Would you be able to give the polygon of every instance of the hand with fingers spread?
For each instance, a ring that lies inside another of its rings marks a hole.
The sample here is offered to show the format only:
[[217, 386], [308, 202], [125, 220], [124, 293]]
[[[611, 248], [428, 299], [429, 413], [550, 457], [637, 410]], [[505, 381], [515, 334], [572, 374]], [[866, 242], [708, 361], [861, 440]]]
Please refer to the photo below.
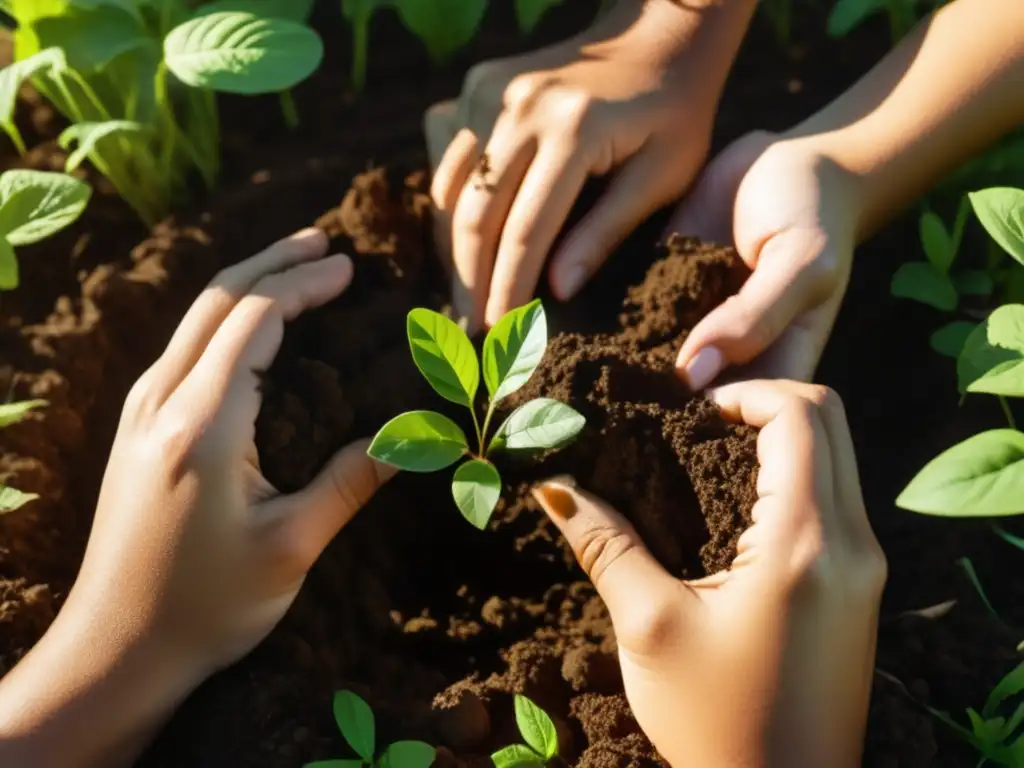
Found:
[[23, 766], [127, 766], [173, 710], [205, 677], [239, 659], [260, 642], [285, 614], [320, 551], [392, 473], [367, 457], [362, 443], [344, 447], [307, 489], [282, 496], [260, 473], [253, 426], [260, 406], [259, 377], [277, 354], [286, 321], [341, 294], [352, 278], [352, 263], [345, 255], [325, 256], [326, 236], [310, 229], [276, 244], [262, 253], [222, 272], [192, 305], [164, 353], [134, 386], [125, 404], [80, 574], [53, 626], [25, 659], [0, 682], [0, 764]]
[[494, 324], [503, 314], [531, 299], [549, 252], [587, 178], [615, 173], [604, 195], [551, 256], [549, 281], [556, 297], [563, 300], [575, 294], [610, 253], [645, 218], [686, 191], [704, 161], [720, 92], [755, 6], [754, 0], [618, 0], [610, 12], [581, 34], [559, 44], [524, 55], [482, 63], [471, 70], [458, 101], [438, 104], [425, 115], [425, 130], [435, 172], [431, 191], [437, 211], [439, 249], [452, 259], [455, 307], [473, 329]]
[[852, 768], [860, 763], [874, 663], [878, 614], [887, 563], [868, 523], [861, 495], [854, 452], [842, 404], [832, 391], [808, 384], [762, 380], [727, 385], [710, 393], [727, 417], [759, 427], [758, 454], [760, 465], [752, 525], [739, 539], [737, 557], [729, 570], [695, 582], [680, 581], [661, 568], [624, 517], [568, 481], [555, 479], [534, 489], [538, 501], [562, 532], [607, 605], [615, 629], [626, 693], [638, 722], [663, 757], [673, 766], [728, 766], [738, 768], [773, 766]]

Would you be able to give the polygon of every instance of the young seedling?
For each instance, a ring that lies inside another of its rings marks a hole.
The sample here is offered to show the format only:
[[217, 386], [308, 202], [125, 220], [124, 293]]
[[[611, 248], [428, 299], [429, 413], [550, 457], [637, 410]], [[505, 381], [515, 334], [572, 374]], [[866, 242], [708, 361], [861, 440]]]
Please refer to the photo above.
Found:
[[9, 170], [0, 175], [0, 290], [11, 290], [19, 285], [19, 273], [15, 247], [35, 243], [52, 235], [74, 222], [86, 207], [91, 195], [91, 189], [88, 184], [66, 174], [27, 170]]
[[515, 698], [515, 711], [517, 726], [526, 744], [516, 744], [508, 746], [494, 753], [491, 758], [497, 768], [542, 768], [558, 755], [558, 735], [554, 724], [546, 712], [525, 696], [517, 694]]
[[501, 494], [501, 477], [489, 458], [496, 451], [518, 452], [561, 448], [575, 438], [585, 424], [585, 418], [568, 405], [548, 397], [531, 400], [512, 412], [488, 442], [489, 427], [497, 405], [525, 384], [542, 359], [547, 343], [547, 320], [539, 299], [506, 314], [488, 333], [483, 344], [483, 377], [489, 396], [482, 427], [475, 409], [481, 367], [471, 341], [457, 324], [441, 314], [420, 307], [409, 312], [407, 330], [412, 356], [416, 366], [439, 396], [469, 409], [477, 441], [474, 451], [461, 428], [449, 418], [433, 411], [415, 411], [401, 414], [382, 426], [368, 450], [369, 456], [408, 472], [433, 472], [449, 466], [468, 454], [472, 457], [456, 470], [452, 486], [453, 498], [464, 517], [481, 531], [486, 527]]
[[[0, 405], [0, 429], [22, 421], [29, 411], [47, 405], [47, 401], [38, 399]], [[15, 511], [34, 499], [38, 498], [38, 494], [24, 492], [0, 483], [0, 515]]]
[[339, 691], [334, 695], [333, 710], [336, 722], [344, 739], [358, 755], [359, 759], [338, 759], [307, 763], [303, 768], [429, 768], [436, 756], [436, 750], [428, 744], [418, 741], [398, 741], [391, 744], [380, 755], [376, 755], [376, 738], [374, 714], [368, 704], [352, 691]]

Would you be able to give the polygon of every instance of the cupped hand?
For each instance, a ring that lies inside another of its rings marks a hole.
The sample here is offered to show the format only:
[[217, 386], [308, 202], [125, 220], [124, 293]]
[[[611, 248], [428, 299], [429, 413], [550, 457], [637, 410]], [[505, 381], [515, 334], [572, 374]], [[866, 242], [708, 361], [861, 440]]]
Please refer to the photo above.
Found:
[[715, 108], [734, 52], [749, 17], [744, 0], [724, 9], [664, 0], [625, 1], [583, 34], [534, 53], [481, 63], [469, 71], [460, 99], [434, 106], [425, 117], [425, 130], [435, 172], [431, 191], [437, 214], [439, 249], [452, 260], [454, 307], [473, 329], [494, 324], [505, 312], [530, 300], [549, 253], [587, 178], [615, 172], [605, 193], [551, 256], [549, 279], [554, 295], [561, 300], [573, 296], [621, 241], [652, 212], [684, 193], [707, 156]]
[[668, 230], [732, 246], [753, 272], [740, 291], [706, 316], [689, 335], [679, 353], [677, 367], [694, 390], [704, 389], [729, 366], [738, 366], [734, 376], [811, 380], [827, 340], [849, 280], [859, 214], [856, 179], [815, 148], [813, 138], [792, 138], [759, 132], [738, 139], [712, 160], [673, 217]]
[[738, 555], [729, 570], [698, 581], [680, 581], [661, 568], [629, 523], [609, 506], [566, 481], [552, 480], [534, 490], [538, 501], [560, 529], [608, 607], [615, 630], [626, 693], [637, 721], [670, 765], [731, 766], [791, 765], [848, 768], [859, 766], [873, 672], [879, 606], [887, 565], [865, 515], [852, 443], [842, 403], [834, 393], [820, 386], [775, 380], [758, 380], [727, 385], [710, 393], [727, 418], [759, 427], [757, 494], [752, 525], [738, 540]]

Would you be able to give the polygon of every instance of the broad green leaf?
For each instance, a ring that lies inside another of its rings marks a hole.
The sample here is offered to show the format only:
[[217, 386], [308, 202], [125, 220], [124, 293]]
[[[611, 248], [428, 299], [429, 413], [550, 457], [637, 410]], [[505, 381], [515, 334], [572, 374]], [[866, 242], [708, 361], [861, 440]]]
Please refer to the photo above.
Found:
[[935, 269], [943, 275], [947, 274], [956, 255], [954, 244], [941, 219], [933, 211], [927, 211], [921, 216], [919, 224], [921, 242], [928, 260]]
[[407, 317], [407, 332], [413, 360], [420, 371], [437, 393], [449, 401], [472, 408], [479, 383], [480, 374], [478, 358], [470, 340], [459, 326], [447, 317], [427, 309], [417, 308], [410, 311]]
[[403, 22], [425, 45], [430, 56], [436, 63], [443, 64], [458, 50], [467, 44], [476, 34], [487, 8], [488, 0], [391, 0]]
[[983, 270], [964, 270], [953, 275], [952, 278], [957, 291], [960, 295], [985, 296], [991, 295], [995, 287], [992, 277]]
[[515, 709], [516, 721], [521, 734], [528, 745], [548, 761], [558, 753], [558, 741], [556, 728], [547, 713], [525, 696], [518, 694], [515, 697]]
[[164, 53], [166, 66], [183, 83], [198, 88], [248, 95], [288, 90], [309, 77], [318, 68], [323, 56], [323, 44], [316, 32], [302, 24], [276, 18], [261, 18], [251, 13], [221, 12], [198, 17], [176, 27], [164, 40]]
[[1024, 396], [1024, 305], [1005, 305], [998, 308], [974, 331], [968, 336], [958, 362], [958, 382], [962, 392], [977, 392], [1007, 396]]
[[545, 761], [531, 749], [523, 745], [516, 744], [503, 748], [490, 756], [496, 768], [541, 768], [545, 765]]
[[328, 760], [306, 763], [302, 768], [361, 768], [365, 765], [364, 761], [355, 759], [336, 759], [332, 760]]
[[392, 744], [387, 748], [380, 761], [379, 768], [429, 768], [435, 759], [436, 750], [428, 744], [418, 741], [399, 741]]
[[1009, 516], [1024, 513], [1024, 433], [1011, 429], [995, 429], [978, 434], [949, 449], [928, 463], [907, 486], [895, 501], [898, 507], [924, 514], [952, 517], [988, 517]]
[[16, 254], [13, 247], [6, 238], [0, 236], [0, 290], [12, 290], [18, 287], [19, 281], [19, 272]]
[[407, 471], [422, 472], [432, 472], [451, 465], [467, 452], [468, 444], [464, 432], [446, 416], [430, 411], [412, 411], [397, 416], [382, 427], [370, 445], [368, 453], [371, 457]]
[[951, 311], [957, 307], [958, 297], [955, 287], [949, 277], [938, 272], [931, 264], [922, 261], [906, 262], [897, 270], [892, 279], [890, 291], [894, 296], [911, 299], [928, 305], [940, 310]]
[[150, 131], [148, 127], [138, 122], [123, 120], [112, 120], [103, 122], [85, 122], [73, 124], [64, 130], [58, 138], [59, 145], [66, 150], [74, 143], [78, 144], [77, 148], [71, 152], [66, 162], [65, 170], [70, 173], [77, 169], [93, 151], [98, 151], [102, 157], [104, 139], [122, 134], [144, 134]]
[[279, 18], [299, 22], [305, 22], [310, 16], [315, 0], [215, 0], [196, 9], [194, 17], [222, 12], [248, 12], [264, 18]]
[[572, 440], [582, 429], [586, 422], [584, 417], [565, 403], [549, 398], [539, 398], [530, 401], [513, 411], [497, 431], [491, 445], [491, 450], [522, 450], [549, 449], [559, 447]]
[[[24, 83], [38, 74], [56, 68], [66, 67], [66, 60], [62, 51], [58, 48], [49, 48], [21, 61], [17, 61], [0, 70], [0, 123], [9, 131], [13, 123], [17, 96]], [[20, 142], [20, 137], [13, 140]]]
[[959, 357], [969, 336], [979, 325], [978, 323], [963, 321], [953, 321], [936, 330], [930, 337], [930, 346], [937, 352], [948, 357], [955, 359]]
[[16, 246], [34, 243], [50, 236], [74, 222], [86, 208], [91, 195], [91, 189], [87, 183], [66, 174], [21, 169], [7, 171], [0, 175], [0, 231], [11, 245]]
[[533, 300], [529, 304], [511, 311], [501, 318], [486, 335], [483, 348], [483, 374], [492, 404], [497, 403], [523, 386], [541, 361], [547, 344], [547, 326], [545, 313], [540, 300]]
[[347, 743], [368, 763], [372, 763], [375, 749], [375, 719], [370, 707], [361, 697], [350, 691], [345, 690], [336, 692], [333, 701], [333, 710], [336, 722]]
[[14, 511], [22, 507], [29, 502], [39, 498], [38, 494], [30, 493], [26, 493], [10, 487], [0, 484], [0, 515]]
[[157, 42], [136, 19], [119, 9], [103, 3], [97, 3], [90, 7], [67, 7], [57, 15], [38, 18], [32, 23], [30, 31], [37, 39], [36, 45], [41, 49], [56, 47], [62, 49], [69, 67], [84, 75], [98, 71], [122, 54], [135, 49], [156, 47]]
[[991, 237], [1008, 253], [1020, 263], [1024, 265], [1024, 190], [1006, 187], [994, 187], [969, 194], [972, 205], [978, 218]]
[[516, 0], [516, 13], [520, 30], [525, 34], [529, 34], [533, 32], [544, 15], [553, 7], [561, 4], [562, 0]]
[[827, 33], [833, 37], [844, 37], [863, 22], [868, 16], [885, 8], [886, 0], [837, 0], [830, 13], [827, 23]]
[[140, 7], [136, 0], [70, 0], [70, 5], [88, 9], [94, 9], [103, 7], [112, 9], [128, 15], [138, 24], [144, 26], [145, 21], [140, 10]]
[[454, 499], [463, 516], [478, 529], [484, 530], [487, 525], [500, 497], [501, 489], [501, 480], [499, 474], [493, 465], [486, 461], [474, 459], [461, 465], [455, 472], [452, 485], [452, 491]]
[[1024, 661], [1012, 670], [992, 689], [987, 698], [982, 714], [986, 717], [992, 717], [1001, 703], [1011, 696], [1016, 695], [1024, 691]]
[[22, 401], [4, 404], [0, 404], [0, 429], [19, 422], [32, 410], [48, 405], [47, 400], [37, 399]]

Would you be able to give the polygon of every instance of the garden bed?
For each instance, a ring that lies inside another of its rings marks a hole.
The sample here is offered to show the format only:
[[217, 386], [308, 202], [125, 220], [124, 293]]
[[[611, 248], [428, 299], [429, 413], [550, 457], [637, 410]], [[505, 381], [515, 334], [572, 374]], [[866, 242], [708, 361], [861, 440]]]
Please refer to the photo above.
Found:
[[[585, 434], [573, 446], [540, 462], [516, 462], [504, 469], [505, 494], [488, 531], [480, 533], [461, 518], [450, 499], [449, 474], [398, 476], [327, 549], [282, 625], [246, 660], [208, 682], [193, 696], [142, 761], [145, 766], [299, 767], [307, 760], [348, 755], [331, 717], [330, 694], [345, 686], [363, 695], [379, 714], [381, 739], [421, 738], [442, 747], [437, 765], [486, 764], [489, 751], [514, 740], [511, 692], [525, 692], [550, 712], [559, 726], [568, 763], [589, 766], [647, 765], [657, 759], [624, 703], [608, 613], [527, 491], [533, 480], [567, 471], [627, 513], [666, 568], [693, 577], [725, 567], [753, 500], [753, 431], [724, 424], [704, 400], [690, 397], [670, 373], [675, 351], [694, 322], [739, 285], [744, 271], [731, 252], [680, 238], [658, 247], [662, 217], [656, 217], [626, 242], [588, 290], [565, 306], [543, 295], [553, 337], [542, 366], [514, 401], [540, 395], [567, 400], [589, 419]], [[315, 21], [329, 43], [325, 67], [296, 93], [304, 124], [294, 136], [283, 129], [274, 99], [224, 102], [228, 180], [211, 198], [147, 234], [103, 184], [86, 214], [73, 228], [20, 254], [23, 285], [0, 304], [0, 387], [18, 397], [45, 397], [52, 405], [0, 434], [0, 475], [42, 499], [0, 520], [0, 674], [10, 668], [47, 628], [78, 569], [121, 402], [130, 384], [160, 352], [185, 309], [212, 274], [297, 228], [316, 223], [356, 259], [356, 279], [344, 297], [292, 324], [267, 382], [256, 438], [267, 477], [285, 491], [305, 484], [341, 443], [370, 434], [399, 411], [438, 404], [408, 358], [404, 314], [413, 306], [444, 308], [446, 284], [431, 247], [420, 118], [427, 104], [458, 92], [460, 71], [434, 72], [398, 25], [380, 17], [367, 92], [356, 104], [345, 86], [344, 26], [324, 7]], [[999, 424], [998, 406], [971, 400], [958, 410], [955, 387], [934, 384], [950, 377], [949, 362], [929, 351], [926, 334], [938, 324], [930, 310], [888, 296], [889, 275], [918, 247], [913, 224], [892, 227], [859, 251], [852, 284], [818, 378], [841, 392], [849, 410], [870, 518], [889, 559], [891, 572], [883, 613], [866, 766], [972, 766], [977, 762], [911, 697], [955, 712], [979, 703], [1016, 658], [1014, 633], [984, 608], [955, 561], [970, 556], [1004, 621], [1024, 619], [1024, 579], [999, 575], [1020, 573], [1020, 553], [995, 538], [983, 523], [922, 518], [894, 508], [895, 495], [926, 460], [978, 427]], [[838, 44], [820, 38], [821, 20], [810, 15], [797, 30], [801, 45], [783, 53], [757, 28], [744, 51], [723, 103], [716, 145], [752, 128], [782, 128], [827, 101], [861, 73], [886, 46], [878, 27]], [[591, 9], [568, 4], [549, 16], [536, 39], [520, 41], [499, 7], [461, 65], [562, 37], [588, 20]], [[59, 127], [46, 106], [25, 104], [21, 122], [37, 146], [24, 161], [35, 168], [58, 168], [62, 156], [51, 141]], [[958, 604], [942, 618], [906, 616], [903, 612], [955, 599]]]

